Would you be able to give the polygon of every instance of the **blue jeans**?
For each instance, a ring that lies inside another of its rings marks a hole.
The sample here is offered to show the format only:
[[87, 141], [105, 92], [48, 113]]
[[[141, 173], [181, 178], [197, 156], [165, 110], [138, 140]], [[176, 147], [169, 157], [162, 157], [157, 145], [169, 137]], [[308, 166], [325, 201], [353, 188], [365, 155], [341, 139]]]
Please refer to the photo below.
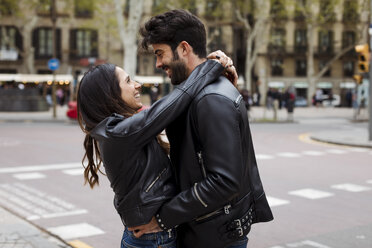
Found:
[[166, 231], [156, 232], [158, 233], [145, 234], [140, 237], [141, 238], [136, 238], [133, 233], [126, 228], [125, 229], [123, 235], [121, 244], [121, 248], [172, 248], [176, 248], [176, 233], [174, 229], [170, 233]]
[[246, 248], [248, 243], [248, 239], [246, 236], [244, 239], [237, 241], [227, 248]]

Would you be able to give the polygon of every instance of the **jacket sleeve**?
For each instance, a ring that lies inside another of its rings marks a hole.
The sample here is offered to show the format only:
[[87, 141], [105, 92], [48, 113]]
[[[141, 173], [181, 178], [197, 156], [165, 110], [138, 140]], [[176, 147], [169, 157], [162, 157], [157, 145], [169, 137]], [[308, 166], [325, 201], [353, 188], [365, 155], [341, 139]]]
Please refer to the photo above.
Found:
[[177, 86], [171, 93], [156, 102], [150, 108], [140, 112], [128, 118], [120, 118], [116, 115], [108, 118], [105, 129], [107, 135], [118, 138], [125, 138], [127, 142], [130, 142], [132, 147], [148, 143], [153, 137], [161, 132], [170, 123], [184, 111], [189, 105], [194, 97], [208, 84], [213, 82], [220, 76], [224, 69], [220, 63], [212, 60], [208, 60], [195, 68], [186, 81]]
[[164, 204], [156, 216], [165, 229], [174, 227], [180, 224], [191, 221], [198, 217], [214, 211], [221, 208], [226, 205], [234, 198], [238, 195], [245, 168], [243, 161], [242, 140], [240, 128], [240, 124], [241, 116], [239, 111], [235, 106], [234, 102], [224, 96], [211, 94], [205, 96], [199, 101], [196, 113], [197, 118], [196, 123], [197, 130], [202, 148], [204, 164], [206, 171], [206, 177], [199, 182], [195, 182], [191, 188], [180, 193], [170, 201]]

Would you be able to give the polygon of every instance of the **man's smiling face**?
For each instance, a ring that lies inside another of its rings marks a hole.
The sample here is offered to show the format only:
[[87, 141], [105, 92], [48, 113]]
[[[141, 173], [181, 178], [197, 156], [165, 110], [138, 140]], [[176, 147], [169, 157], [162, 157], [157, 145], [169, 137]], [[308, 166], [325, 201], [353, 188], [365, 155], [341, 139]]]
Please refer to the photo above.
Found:
[[188, 75], [187, 71], [187, 67], [184, 61], [179, 57], [177, 49], [173, 52], [170, 46], [166, 44], [154, 44], [152, 45], [156, 59], [156, 67], [165, 71], [169, 78], [171, 79], [171, 83], [175, 85], [179, 84], [187, 79]]

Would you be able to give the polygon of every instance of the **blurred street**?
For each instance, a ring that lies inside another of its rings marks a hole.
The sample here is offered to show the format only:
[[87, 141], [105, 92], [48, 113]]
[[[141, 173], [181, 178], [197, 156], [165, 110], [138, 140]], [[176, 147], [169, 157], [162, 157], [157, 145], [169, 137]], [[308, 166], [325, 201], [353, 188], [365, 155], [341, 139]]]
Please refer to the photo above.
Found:
[[[286, 114], [284, 110], [278, 112], [278, 119], [282, 121], [276, 123], [260, 122], [264, 114], [269, 118], [272, 113], [260, 108], [254, 108], [251, 112], [251, 126], [255, 149], [262, 180], [275, 218], [273, 222], [254, 225], [249, 235], [250, 241], [248, 247], [263, 248], [311, 247], [322, 248], [372, 248], [372, 169], [371, 165], [372, 149], [368, 148], [335, 145], [317, 142], [311, 139], [312, 136], [333, 133], [337, 136], [342, 134], [362, 132], [367, 136], [367, 122], [352, 122], [352, 109], [332, 108], [295, 108], [294, 123], [285, 122]], [[93, 190], [83, 184], [81, 160], [83, 155], [83, 135], [76, 121], [68, 121], [63, 114], [64, 109], [60, 108], [55, 121], [48, 112], [20, 114], [8, 113], [0, 113], [0, 206], [6, 209], [5, 214], [0, 211], [0, 217], [9, 216], [8, 211], [41, 228], [43, 233], [55, 235], [75, 247], [91, 247], [96, 248], [119, 247], [123, 227], [112, 204], [113, 194], [105, 176], [101, 176], [100, 186]], [[364, 145], [369, 145], [365, 136]]]

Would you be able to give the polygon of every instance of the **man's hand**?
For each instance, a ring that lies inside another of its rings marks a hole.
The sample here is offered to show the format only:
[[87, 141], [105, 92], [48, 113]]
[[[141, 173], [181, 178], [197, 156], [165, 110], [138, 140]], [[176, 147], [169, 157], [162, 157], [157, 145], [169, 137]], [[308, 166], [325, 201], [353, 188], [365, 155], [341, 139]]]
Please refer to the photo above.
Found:
[[137, 238], [141, 237], [144, 234], [149, 233], [153, 233], [158, 232], [163, 230], [159, 227], [159, 226], [154, 216], [149, 223], [140, 226], [134, 227], [129, 227], [128, 229], [129, 231], [133, 231], [134, 236]]
[[238, 77], [236, 70], [231, 59], [223, 52], [219, 50], [216, 51], [211, 53], [207, 56], [208, 59], [212, 59], [215, 60], [225, 67], [225, 70], [223, 74], [235, 87], [237, 87], [237, 83]]

